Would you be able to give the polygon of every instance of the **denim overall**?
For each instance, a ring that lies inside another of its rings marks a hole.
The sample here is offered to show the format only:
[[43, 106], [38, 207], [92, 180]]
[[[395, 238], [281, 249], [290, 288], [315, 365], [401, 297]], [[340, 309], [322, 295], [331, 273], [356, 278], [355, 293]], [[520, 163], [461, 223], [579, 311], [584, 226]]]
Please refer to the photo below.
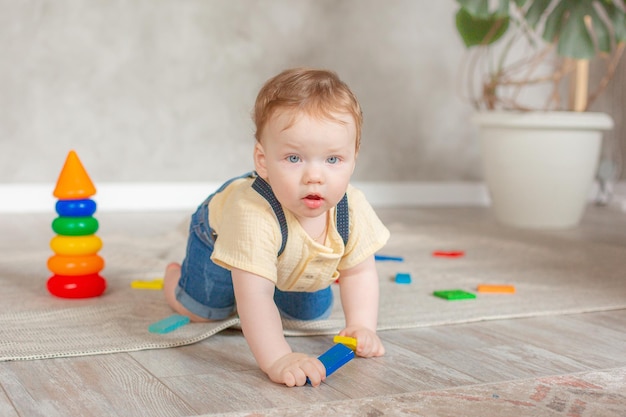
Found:
[[[277, 256], [281, 255], [285, 247], [288, 234], [287, 225], [282, 207], [276, 198], [269, 184], [253, 172], [229, 180], [203, 202], [192, 216], [185, 259], [182, 264], [180, 281], [176, 290], [176, 298], [190, 311], [199, 316], [214, 320], [225, 319], [233, 313], [236, 307], [231, 272], [214, 263], [210, 258], [213, 251], [215, 242], [218, 236], [208, 223], [209, 215], [208, 205], [213, 196], [222, 191], [232, 182], [241, 178], [255, 178], [252, 188], [268, 201], [274, 212], [278, 221], [282, 237], [282, 244]], [[315, 292], [294, 292], [275, 289], [274, 300], [282, 316], [287, 319], [304, 320], [324, 319], [328, 317], [332, 311], [333, 295], [330, 286]], [[337, 204], [337, 229], [345, 245], [348, 241], [349, 223], [347, 195]]]

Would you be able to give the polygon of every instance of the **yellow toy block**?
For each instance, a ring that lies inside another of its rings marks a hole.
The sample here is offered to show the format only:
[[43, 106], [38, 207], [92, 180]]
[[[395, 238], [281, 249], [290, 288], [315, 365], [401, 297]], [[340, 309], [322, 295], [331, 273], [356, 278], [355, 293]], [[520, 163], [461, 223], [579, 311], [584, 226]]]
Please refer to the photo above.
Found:
[[163, 279], [153, 279], [155, 280], [148, 281], [136, 280], [131, 282], [131, 288], [138, 289], [161, 290], [163, 289]]
[[350, 337], [343, 336], [337, 335], [338, 336], [334, 336], [333, 342], [335, 343], [342, 344], [354, 351], [356, 351], [357, 345], [357, 339]]

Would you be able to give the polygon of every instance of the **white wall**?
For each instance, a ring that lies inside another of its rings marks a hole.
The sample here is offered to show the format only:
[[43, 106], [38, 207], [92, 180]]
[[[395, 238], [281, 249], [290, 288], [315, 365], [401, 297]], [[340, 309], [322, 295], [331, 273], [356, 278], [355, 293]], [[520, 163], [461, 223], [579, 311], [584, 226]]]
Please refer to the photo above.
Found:
[[[251, 169], [252, 131], [250, 113], [256, 93], [265, 80], [286, 67], [308, 65], [334, 69], [353, 87], [365, 111], [363, 146], [354, 180], [370, 182], [481, 182], [480, 155], [474, 131], [468, 121], [472, 108], [458, 96], [458, 76], [464, 50], [454, 28], [455, 1], [415, 0], [0, 0], [0, 184], [54, 183], [69, 149], [76, 149], [96, 185], [101, 183], [160, 182], [217, 182]], [[623, 105], [604, 105], [614, 117], [625, 112]], [[623, 152], [626, 141], [619, 137]]]
[[365, 115], [363, 146], [355, 179], [362, 181], [432, 181], [480, 179], [477, 147], [466, 120], [471, 108], [456, 96], [456, 76], [463, 49], [453, 28], [454, 2], [416, 0], [41, 0], [0, 0], [0, 183], [55, 182], [68, 150], [75, 149], [95, 182], [219, 181], [250, 169], [253, 139], [250, 112], [258, 89], [265, 80], [286, 67], [306, 65], [334, 69], [351, 85], [362, 103]]

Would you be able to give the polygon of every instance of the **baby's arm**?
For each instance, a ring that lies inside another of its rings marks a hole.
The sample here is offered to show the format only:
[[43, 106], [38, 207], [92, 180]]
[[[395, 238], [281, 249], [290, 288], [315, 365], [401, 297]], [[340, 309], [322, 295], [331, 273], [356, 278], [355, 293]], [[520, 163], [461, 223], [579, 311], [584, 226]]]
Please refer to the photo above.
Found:
[[273, 299], [275, 287], [273, 283], [266, 279], [245, 271], [237, 269], [232, 269], [232, 276], [238, 311], [244, 335], [259, 366], [269, 377], [272, 381], [290, 386], [304, 386], [307, 376], [313, 386], [318, 386], [325, 377], [325, 368], [319, 360], [302, 353], [293, 353], [283, 334], [281, 318]]
[[346, 320], [346, 326], [339, 335], [357, 338], [358, 342], [356, 354], [362, 357], [371, 357], [382, 356], [385, 352], [384, 346], [376, 333], [378, 314], [379, 292], [379, 280], [373, 255], [360, 264], [350, 269], [341, 271], [339, 280], [342, 304]]

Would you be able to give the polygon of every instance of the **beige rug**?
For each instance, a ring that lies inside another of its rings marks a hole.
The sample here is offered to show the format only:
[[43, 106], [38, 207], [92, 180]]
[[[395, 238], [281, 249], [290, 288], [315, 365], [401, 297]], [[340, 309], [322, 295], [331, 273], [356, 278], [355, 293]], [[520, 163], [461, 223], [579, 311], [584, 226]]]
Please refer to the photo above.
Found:
[[202, 415], [198, 417], [307, 417], [330, 416], [358, 417], [365, 416], [392, 416], [401, 417], [432, 416], [445, 417], [452, 416], [475, 417], [498, 416], [533, 417], [543, 416], [550, 417], [622, 417], [626, 415], [626, 395], [623, 390], [626, 379], [626, 367], [608, 370], [584, 372], [575, 374], [509, 381], [429, 391], [422, 391], [403, 394], [311, 404], [305, 406]]
[[[389, 224], [393, 237], [382, 253], [405, 257], [405, 262], [378, 262], [381, 282], [380, 330], [439, 325], [506, 318], [596, 311], [626, 308], [626, 247], [576, 242], [529, 232], [520, 232], [487, 224], [471, 226], [436, 224], [407, 225], [400, 222]], [[238, 324], [237, 318], [217, 324], [191, 324], [165, 335], [148, 333], [148, 325], [172, 314], [159, 291], [130, 289], [130, 281], [137, 279], [153, 279], [159, 277], [167, 262], [181, 259], [185, 238], [178, 230], [158, 238], [140, 239], [124, 235], [100, 236], [106, 245], [101, 253], [108, 264], [104, 272], [110, 286], [104, 296], [94, 299], [68, 300], [52, 297], [44, 287], [49, 274], [44, 266], [50, 251], [15, 252], [6, 251], [0, 255], [0, 302], [2, 306], [0, 317], [0, 360], [24, 360], [99, 354], [171, 347], [194, 343], [209, 337], [224, 329]], [[433, 290], [448, 289], [475, 290], [478, 283], [503, 283], [516, 285], [517, 293], [513, 295], [479, 294], [475, 300], [447, 301], [432, 296]], [[344, 324], [337, 296], [335, 310], [329, 320], [308, 323], [285, 322], [286, 333], [293, 336], [336, 333]], [[456, 259], [436, 258], [431, 255], [433, 250], [465, 250], [466, 256]], [[399, 285], [392, 281], [398, 271], [412, 274], [412, 285]]]

